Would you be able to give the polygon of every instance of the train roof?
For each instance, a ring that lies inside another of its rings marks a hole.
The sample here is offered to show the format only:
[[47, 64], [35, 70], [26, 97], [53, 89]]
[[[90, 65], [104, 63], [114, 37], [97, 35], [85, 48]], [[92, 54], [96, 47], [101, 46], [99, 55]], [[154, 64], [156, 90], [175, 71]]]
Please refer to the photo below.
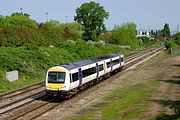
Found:
[[111, 54], [103, 56], [90, 59], [77, 62], [67, 63], [59, 66], [64, 67], [69, 70], [73, 69], [87, 65], [95, 63], [103, 60], [111, 58], [116, 57], [123, 54], [120, 53], [115, 53]]

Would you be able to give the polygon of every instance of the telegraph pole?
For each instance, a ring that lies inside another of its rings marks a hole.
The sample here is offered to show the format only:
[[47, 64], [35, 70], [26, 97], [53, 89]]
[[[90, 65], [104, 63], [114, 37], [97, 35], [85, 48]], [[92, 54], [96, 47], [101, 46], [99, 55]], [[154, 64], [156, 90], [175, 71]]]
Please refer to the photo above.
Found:
[[48, 21], [48, 12], [44, 14], [46, 14], [46, 21]]
[[177, 32], [179, 32], [179, 24], [177, 24]]
[[67, 16], [65, 16], [66, 22], [67, 25]]
[[23, 13], [23, 8], [20, 8], [20, 11], [22, 15]]

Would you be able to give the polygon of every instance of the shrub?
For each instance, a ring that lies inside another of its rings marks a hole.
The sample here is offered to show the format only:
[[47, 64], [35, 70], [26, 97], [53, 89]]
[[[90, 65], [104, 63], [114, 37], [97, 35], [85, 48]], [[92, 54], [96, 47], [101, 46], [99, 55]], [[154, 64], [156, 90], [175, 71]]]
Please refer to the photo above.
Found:
[[155, 40], [148, 37], [140, 37], [137, 39], [141, 40], [143, 45], [146, 46], [150, 46], [156, 43]]
[[47, 46], [52, 45], [54, 46], [60, 42], [66, 41], [69, 40], [77, 40], [81, 38], [83, 32], [82, 31], [83, 27], [79, 24], [78, 23], [74, 23], [60, 24], [59, 22], [51, 20], [45, 23], [38, 24], [33, 20], [30, 19], [28, 14], [18, 13], [13, 13], [11, 16], [3, 17], [0, 18], [0, 47], [18, 47], [23, 46], [26, 44], [30, 44], [40, 46]]
[[165, 44], [166, 49], [169, 50], [174, 46], [175, 46], [175, 44], [173, 40], [166, 40], [164, 44]]
[[125, 45], [130, 45], [131, 47], [135, 47], [139, 46], [140, 42], [136, 37], [136, 25], [133, 23], [129, 23], [125, 24], [121, 25], [123, 26], [118, 26], [113, 29], [112, 34], [111, 40], [109, 42], [114, 44]]

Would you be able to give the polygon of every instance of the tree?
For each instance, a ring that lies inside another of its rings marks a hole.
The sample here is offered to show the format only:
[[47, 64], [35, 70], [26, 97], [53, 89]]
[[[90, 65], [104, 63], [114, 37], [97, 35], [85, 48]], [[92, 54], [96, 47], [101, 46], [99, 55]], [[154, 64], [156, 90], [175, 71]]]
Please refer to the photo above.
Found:
[[176, 44], [180, 45], [180, 32], [179, 32], [175, 34], [175, 42]]
[[175, 34], [176, 40], [180, 40], [180, 32], [179, 32]]
[[62, 41], [71, 40], [76, 40], [81, 38], [82, 34], [82, 32], [83, 26], [76, 22], [74, 23], [72, 23], [60, 24], [58, 21], [50, 20], [48, 21], [42, 25], [41, 24], [41, 28], [43, 28], [44, 29], [46, 34], [49, 36], [52, 36], [49, 38], [52, 38], [57, 41], [64, 40]]
[[110, 42], [110, 43], [124, 45], [132, 45], [130, 46], [134, 47], [138, 46], [139, 42], [139, 41], [136, 37], [136, 25], [133, 23], [126, 23], [128, 24], [124, 24], [120, 26], [114, 28], [112, 32], [112, 38]]
[[0, 23], [1, 27], [16, 28], [21, 27], [33, 28], [37, 28], [38, 26], [38, 25], [34, 20], [30, 19], [29, 15], [26, 13], [19, 13], [15, 12], [17, 13], [12, 13], [12, 14], [11, 16], [7, 16], [2, 19], [4, 19], [2, 23], [0, 20]]
[[14, 12], [16, 13], [12, 13], [11, 17], [16, 16], [25, 16], [29, 18], [30, 15], [26, 13], [22, 13]]
[[168, 37], [171, 36], [170, 33], [169, 24], [165, 23], [164, 28], [162, 31], [164, 37]]
[[101, 5], [99, 3], [91, 2], [89, 3], [85, 3], [80, 6], [82, 7], [77, 8], [76, 11], [77, 16], [73, 17], [75, 18], [73, 19], [79, 23], [84, 26], [84, 28], [83, 39], [87, 41], [90, 40], [96, 41], [99, 35], [106, 30], [105, 26], [103, 22], [104, 22], [104, 19], [107, 19], [109, 17], [109, 13], [104, 10], [103, 6], [99, 6]]
[[152, 36], [154, 36], [154, 31], [152, 29], [150, 32], [151, 37]]

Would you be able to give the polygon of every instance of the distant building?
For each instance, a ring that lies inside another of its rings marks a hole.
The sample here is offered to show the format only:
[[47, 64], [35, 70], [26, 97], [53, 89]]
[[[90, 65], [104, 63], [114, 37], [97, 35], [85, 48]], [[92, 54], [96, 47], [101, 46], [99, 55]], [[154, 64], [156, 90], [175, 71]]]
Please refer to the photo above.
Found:
[[150, 34], [151, 33], [147, 30], [148, 31], [144, 31], [140, 30], [139, 32], [138, 30], [136, 37], [151, 37]]

